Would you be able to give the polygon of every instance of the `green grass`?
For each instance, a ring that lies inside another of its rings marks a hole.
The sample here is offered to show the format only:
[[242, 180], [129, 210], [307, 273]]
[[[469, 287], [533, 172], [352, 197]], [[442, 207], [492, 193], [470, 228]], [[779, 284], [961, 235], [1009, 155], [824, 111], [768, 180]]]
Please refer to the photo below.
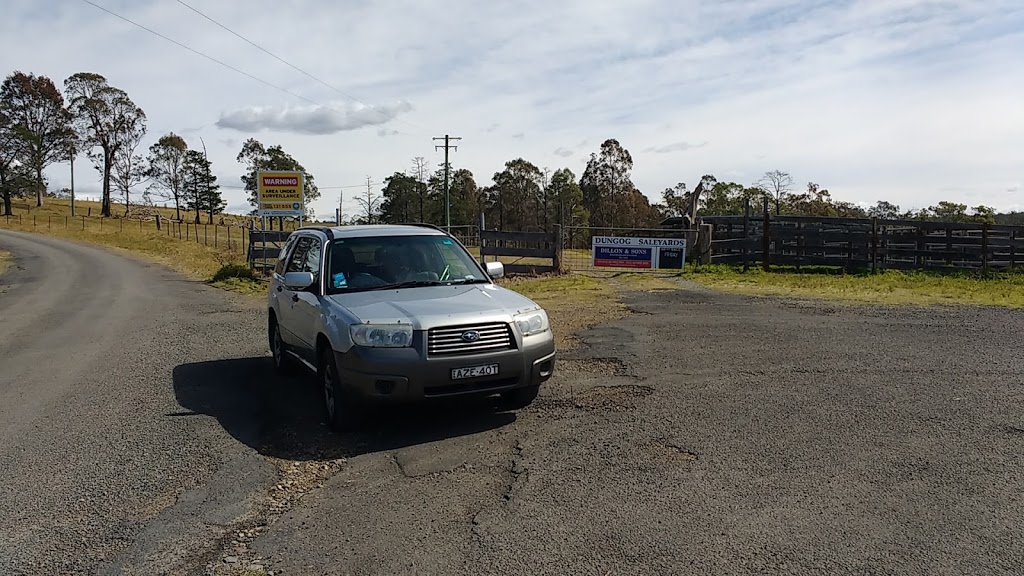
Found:
[[757, 268], [745, 273], [731, 266], [713, 265], [689, 268], [681, 277], [711, 288], [742, 294], [831, 299], [855, 303], [902, 305], [964, 304], [1024, 308], [1024, 274], [993, 274], [984, 278], [977, 275], [888, 270], [877, 274], [863, 273], [843, 274], [841, 270], [822, 268], [805, 268], [800, 272], [785, 269], [767, 273]]

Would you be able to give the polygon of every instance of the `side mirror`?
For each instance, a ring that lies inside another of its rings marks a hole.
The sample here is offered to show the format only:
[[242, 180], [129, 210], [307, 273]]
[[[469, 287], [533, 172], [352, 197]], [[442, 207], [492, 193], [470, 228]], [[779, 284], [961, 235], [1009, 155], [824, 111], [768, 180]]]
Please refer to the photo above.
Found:
[[500, 278], [504, 276], [504, 265], [500, 262], [485, 262], [485, 269], [488, 275], [493, 278]]
[[305, 290], [310, 287], [314, 282], [314, 277], [312, 273], [308, 272], [287, 272], [284, 277], [284, 286], [290, 290], [297, 291]]

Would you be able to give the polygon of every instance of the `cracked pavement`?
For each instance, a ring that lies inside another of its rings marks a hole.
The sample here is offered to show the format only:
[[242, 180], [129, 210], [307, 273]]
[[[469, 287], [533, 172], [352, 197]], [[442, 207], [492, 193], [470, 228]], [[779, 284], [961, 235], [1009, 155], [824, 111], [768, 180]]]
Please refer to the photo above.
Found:
[[[515, 414], [496, 412], [487, 400], [378, 412], [368, 430], [340, 438], [322, 426], [311, 381], [279, 379], [269, 368], [260, 313], [201, 286], [178, 284], [169, 274], [83, 252], [64, 257], [49, 252], [38, 256], [75, 271], [74, 259], [101, 258], [109, 282], [75, 275], [81, 309], [99, 305], [95, 290], [120, 303], [122, 309], [92, 316], [33, 315], [33, 307], [59, 311], [67, 290], [51, 296], [16, 292], [0, 310], [35, 346], [1, 339], [9, 365], [0, 378], [5, 433], [0, 444], [0, 465], [12, 472], [0, 492], [0, 573], [231, 574], [255, 563], [277, 574], [490, 574], [1019, 574], [1024, 561], [1024, 357], [1024, 312], [974, 307], [886, 308], [734, 296], [693, 289], [624, 294], [631, 314], [580, 334], [585, 346], [562, 355], [556, 375], [533, 406]], [[46, 357], [55, 369], [34, 376], [59, 319], [70, 335], [112, 324], [68, 350], [69, 361]], [[26, 248], [4, 234], [0, 245], [16, 253]], [[161, 326], [187, 338], [161, 338], [151, 334]], [[87, 509], [73, 505], [80, 497], [103, 498]], [[145, 358], [143, 351], [155, 347], [163, 354]], [[74, 447], [55, 455], [51, 445]]]

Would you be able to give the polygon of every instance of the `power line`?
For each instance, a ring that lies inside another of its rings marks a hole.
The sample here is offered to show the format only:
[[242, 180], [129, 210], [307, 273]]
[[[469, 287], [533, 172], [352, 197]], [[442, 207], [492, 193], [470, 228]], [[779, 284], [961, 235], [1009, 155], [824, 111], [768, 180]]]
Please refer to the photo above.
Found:
[[[359, 184], [350, 185], [332, 186], [317, 186], [317, 190], [337, 190], [355, 188], [363, 188], [368, 184], [364, 183]], [[231, 185], [220, 185], [221, 188], [243, 190], [247, 189], [243, 186]], [[373, 183], [373, 185], [378, 185], [382, 183]]]
[[449, 149], [455, 149], [457, 152], [457, 146], [451, 145], [450, 141], [459, 141], [462, 137], [451, 137], [447, 134], [443, 137], [434, 137], [433, 141], [444, 140], [444, 145], [435, 145], [435, 150], [443, 148], [445, 152], [445, 160], [443, 165], [444, 171], [444, 186], [445, 200], [446, 222], [446, 228], [450, 233], [451, 223], [450, 217], [449, 176], [450, 167], [449, 162]]
[[299, 99], [319, 108], [324, 108], [344, 117], [344, 113], [329, 106], [322, 104], [260, 78], [186, 45], [128, 18], [95, 3], [90, 0], [81, 0], [119, 19], [150, 33], [176, 45], [244, 76]]
[[271, 52], [260, 45], [240, 34], [218, 21], [183, 1], [184, 0], [175, 0], [180, 4], [207, 20], [233, 35], [282, 63], [288, 66], [311, 79], [351, 100], [373, 109], [379, 113], [392, 119], [409, 125], [416, 128], [422, 128], [363, 101], [348, 93], [326, 82]]

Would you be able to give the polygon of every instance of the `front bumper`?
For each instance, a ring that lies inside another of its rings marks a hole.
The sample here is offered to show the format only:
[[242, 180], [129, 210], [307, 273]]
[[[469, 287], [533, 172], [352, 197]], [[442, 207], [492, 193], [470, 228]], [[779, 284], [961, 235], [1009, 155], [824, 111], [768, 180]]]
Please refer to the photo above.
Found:
[[[556, 355], [554, 341], [549, 332], [537, 341], [524, 340], [520, 349], [486, 353], [433, 357], [427, 356], [419, 346], [399, 349], [354, 347], [345, 353], [335, 352], [336, 360], [343, 386], [358, 398], [365, 400], [406, 402], [426, 399], [475, 395], [487, 395], [513, 389], [539, 385], [548, 380], [554, 372]], [[452, 380], [452, 369], [498, 364], [498, 371], [496, 375]]]

